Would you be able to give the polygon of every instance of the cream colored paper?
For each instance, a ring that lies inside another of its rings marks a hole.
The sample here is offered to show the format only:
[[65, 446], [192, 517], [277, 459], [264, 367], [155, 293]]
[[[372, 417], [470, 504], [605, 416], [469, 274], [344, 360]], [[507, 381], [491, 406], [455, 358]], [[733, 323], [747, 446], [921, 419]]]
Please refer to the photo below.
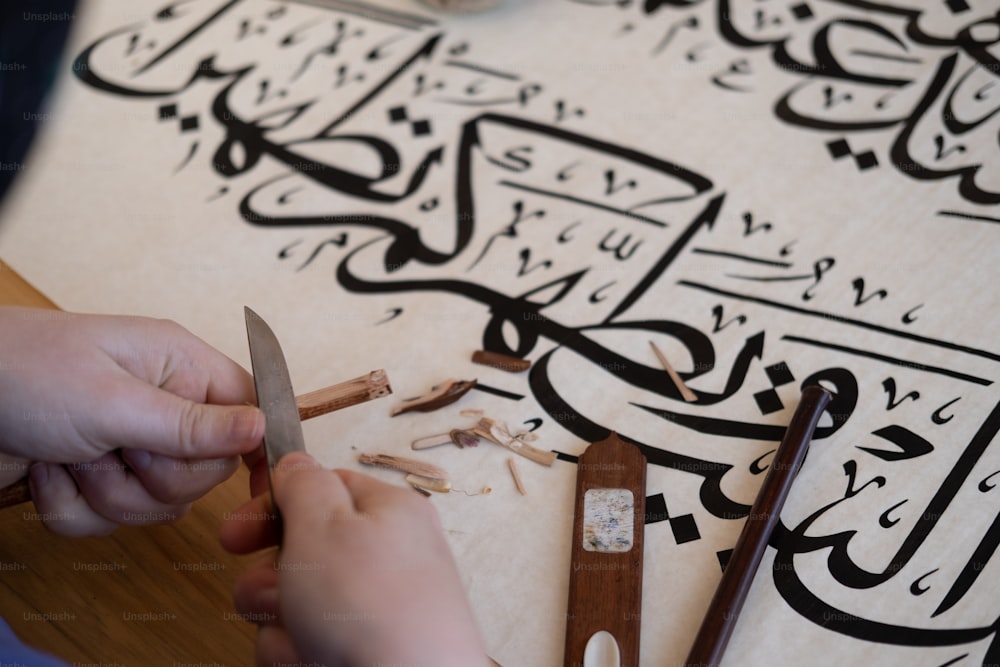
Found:
[[[268, 320], [281, 340], [299, 393], [385, 367], [399, 399], [419, 394], [446, 377], [474, 379], [509, 396], [475, 390], [449, 409], [389, 418], [385, 400], [306, 422], [308, 447], [327, 465], [354, 467], [358, 451], [417, 456], [449, 470], [454, 486], [491, 495], [434, 495], [492, 656], [506, 667], [561, 665], [573, 506], [574, 456], [609, 428], [648, 447], [642, 665], [680, 665], [804, 382], [819, 382], [838, 393], [788, 502], [727, 654], [725, 665], [976, 665], [997, 663], [999, 482], [996, 314], [1000, 228], [998, 25], [991, 3], [509, 1], [495, 11], [472, 15], [436, 14], [414, 1], [349, 12], [264, 0], [195, 3], [91, 2], [81, 6], [56, 99], [0, 225], [0, 254], [66, 309], [170, 316], [248, 366], [241, 307], [248, 304]], [[551, 468], [520, 461], [528, 496], [518, 495], [506, 466], [509, 451], [490, 443], [410, 452], [411, 440], [476, 424], [466, 407], [539, 437], [532, 445], [564, 454]], [[518, 376], [470, 363], [471, 352], [484, 347], [531, 358], [534, 369]], [[699, 400], [686, 403], [648, 345], [655, 342]]]

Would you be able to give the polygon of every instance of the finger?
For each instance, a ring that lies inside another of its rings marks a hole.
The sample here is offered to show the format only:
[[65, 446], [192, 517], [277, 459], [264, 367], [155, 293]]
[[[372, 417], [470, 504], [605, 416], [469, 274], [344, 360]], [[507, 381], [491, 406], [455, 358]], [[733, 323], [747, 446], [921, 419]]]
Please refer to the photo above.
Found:
[[244, 455], [243, 459], [250, 473], [249, 484], [251, 496], [256, 496], [269, 491], [270, 489], [266, 456], [263, 446], [261, 446], [249, 453]]
[[137, 377], [192, 401], [229, 405], [255, 403], [255, 395], [251, 376], [235, 362], [175, 322], [155, 319], [129, 317], [118, 324], [122, 329], [127, 328], [134, 335], [116, 336], [110, 340], [105, 336], [104, 350], [121, 366]]
[[105, 518], [94, 511], [82, 496], [72, 476], [61, 465], [48, 463], [36, 463], [30, 468], [29, 481], [32, 497], [36, 510], [35, 517], [43, 522], [47, 529], [57, 534], [70, 537], [99, 536], [112, 534], [118, 524]]
[[261, 445], [264, 431], [264, 417], [258, 408], [251, 406], [219, 406], [194, 402], [131, 378], [127, 381], [115, 382], [108, 390], [111, 395], [103, 397], [102, 401], [116, 406], [114, 414], [98, 423], [101, 432], [93, 435], [94, 440], [108, 442], [114, 447], [141, 449], [180, 459], [196, 459], [217, 458], [244, 454]]
[[241, 554], [249, 553], [280, 544], [280, 528], [269, 494], [263, 494], [252, 499], [233, 512], [224, 513], [224, 521], [220, 529], [220, 538], [223, 548], [232, 553]]
[[189, 504], [163, 503], [150, 495], [140, 479], [131, 473], [115, 453], [109, 453], [93, 461], [70, 464], [67, 468], [88, 505], [97, 513], [109, 520], [126, 525], [143, 525], [169, 523], [177, 520], [189, 510]]
[[295, 452], [282, 457], [272, 472], [273, 496], [281, 512], [284, 525], [285, 538], [295, 543], [305, 544], [315, 540], [317, 529], [337, 514], [355, 514], [350, 494], [338, 476], [333, 471], [325, 469], [311, 456], [304, 452]]
[[244, 620], [260, 624], [274, 624], [278, 622], [279, 607], [278, 600], [278, 571], [275, 566], [277, 551], [272, 550], [256, 561], [240, 575], [235, 583], [233, 597], [235, 609]]
[[410, 489], [386, 483], [366, 474], [347, 470], [338, 469], [336, 473], [351, 496], [356, 510], [361, 513], [376, 514], [383, 507], [400, 503], [411, 503], [421, 507], [425, 505], [433, 506], [418, 494], [414, 493]]
[[[288, 632], [281, 626], [263, 626], [258, 629], [256, 645], [256, 664], [260, 667], [275, 667], [283, 665], [298, 665], [303, 664]], [[326, 667], [336, 667], [334, 664]]]
[[181, 504], [193, 502], [230, 477], [238, 468], [240, 464], [238, 457], [198, 460], [183, 460], [151, 453], [144, 450], [126, 449], [121, 452], [122, 458], [152, 497], [162, 502], [172, 504]]

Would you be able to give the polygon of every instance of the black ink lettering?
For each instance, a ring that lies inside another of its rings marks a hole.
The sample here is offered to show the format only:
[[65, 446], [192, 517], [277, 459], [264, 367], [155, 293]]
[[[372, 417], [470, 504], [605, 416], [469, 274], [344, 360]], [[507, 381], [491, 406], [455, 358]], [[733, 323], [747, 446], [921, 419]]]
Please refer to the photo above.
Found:
[[813, 291], [817, 285], [821, 282], [823, 277], [826, 272], [833, 268], [835, 264], [835, 259], [831, 257], [825, 257], [815, 262], [813, 268], [813, 275], [816, 281], [802, 293], [801, 298], [805, 301], [811, 300], [815, 295]]
[[909, 399], [916, 401], [920, 396], [919, 392], [915, 390], [909, 392], [903, 396], [897, 401], [895, 401], [896, 389], [896, 385], [893, 377], [889, 377], [883, 381], [882, 385], [888, 396], [887, 411], [898, 407], [904, 400]]
[[[501, 237], [510, 238], [518, 238], [517, 225], [532, 218], [543, 218], [545, 215], [545, 210], [539, 209], [527, 214], [524, 213], [524, 204], [523, 200], [516, 200], [513, 205], [514, 218], [511, 223], [492, 235], [490, 237], [484, 245], [483, 249], [477, 257], [469, 267], [469, 271], [476, 266], [485, 256], [489, 251], [496, 240]], [[521, 252], [522, 263], [520, 275], [524, 275], [527, 265], [527, 260], [526, 251], [530, 256], [530, 252], [527, 248]], [[551, 266], [551, 261], [547, 263]]]
[[603, 301], [607, 298], [603, 293], [617, 283], [617, 281], [611, 281], [595, 289], [588, 298], [588, 301], [595, 304]]
[[753, 225], [753, 214], [748, 211], [743, 214], [742, 218], [744, 223], [744, 230], [743, 234], [745, 238], [758, 231], [769, 232], [773, 226], [770, 222], [763, 222], [757, 225]]
[[910, 585], [910, 593], [915, 596], [921, 595], [927, 592], [930, 588], [930, 586], [923, 586], [922, 584], [925, 579], [939, 570], [939, 568], [935, 568], [921, 576]]
[[961, 399], [961, 397], [956, 397], [935, 410], [931, 417], [932, 421], [936, 424], [944, 424], [950, 421], [954, 418], [954, 414], [950, 414], [946, 416], [943, 415], [943, 411]]
[[401, 315], [405, 310], [401, 307], [396, 307], [388, 310], [389, 316], [386, 318], [376, 322], [376, 326], [390, 321]]
[[518, 270], [518, 276], [520, 277], [526, 275], [539, 268], [546, 269], [550, 268], [553, 264], [551, 260], [542, 260], [532, 266], [529, 265], [531, 254], [530, 248], [526, 247], [520, 251], [519, 256], [521, 260], [521, 265]]
[[638, 183], [632, 179], [625, 181], [619, 185], [615, 184], [616, 177], [614, 169], [608, 169], [604, 174], [606, 185], [605, 194], [610, 196], [621, 190], [626, 188], [633, 189], [637, 187]]
[[315, 260], [326, 246], [331, 245], [342, 248], [346, 246], [348, 241], [348, 235], [345, 231], [338, 235], [338, 236], [324, 241], [315, 246], [315, 248], [304, 263], [298, 267], [297, 271], [300, 271], [304, 269]]
[[737, 315], [724, 323], [722, 322], [723, 316], [723, 307], [721, 303], [713, 307], [712, 312], [715, 319], [713, 327], [712, 333], [718, 333], [734, 322], [736, 322], [739, 327], [746, 323], [747, 319], [745, 315]]
[[888, 292], [884, 289], [879, 289], [874, 291], [868, 295], [864, 295], [865, 282], [862, 276], [854, 279], [852, 285], [856, 293], [854, 305], [856, 307], [863, 305], [874, 298], [884, 299], [888, 296]]
[[908, 499], [904, 499], [889, 508], [882, 513], [879, 518], [879, 523], [881, 527], [887, 529], [897, 524], [902, 519], [889, 517], [892, 512], [908, 502]]
[[522, 423], [525, 425], [530, 425], [529, 432], [533, 432], [542, 426], [543, 422], [543, 418], [533, 418], [527, 420]]
[[567, 234], [574, 228], [581, 224], [580, 220], [572, 223], [561, 231], [556, 239], [560, 243], [565, 243], [571, 241], [572, 237]]
[[995, 488], [996, 484], [991, 483], [991, 480], [998, 475], [1000, 475], [1000, 471], [995, 471], [997, 472], [992, 473], [982, 480], [980, 482], [978, 486], [978, 490], [983, 493], [985, 493]]
[[612, 238], [617, 230], [612, 230], [606, 234], [599, 244], [599, 250], [606, 252], [611, 252], [617, 260], [622, 261], [628, 260], [635, 252], [642, 243], [642, 240], [636, 240], [631, 246], [626, 249], [626, 247], [632, 239], [632, 233], [626, 233], [616, 246], [611, 246], [610, 242]]
[[885, 476], [875, 476], [860, 486], [856, 488], [857, 478], [857, 462], [852, 459], [847, 461], [843, 465], [844, 471], [848, 478], [847, 485], [843, 498], [846, 499], [853, 498], [866, 488], [874, 484], [876, 488], [882, 488], [886, 482]]
[[951, 147], [945, 148], [945, 142], [944, 135], [939, 133], [934, 136], [934, 142], [936, 151], [935, 156], [935, 161], [941, 161], [953, 153], [957, 153], [961, 154], [966, 152], [966, 146], [957, 142]]
[[898, 461], [912, 459], [932, 452], [934, 448], [930, 442], [904, 427], [897, 425], [891, 425], [875, 431], [871, 434], [893, 443], [898, 447], [898, 451], [859, 446], [857, 448], [886, 461]]
[[577, 160], [564, 167], [559, 170], [556, 177], [558, 181], [568, 181], [571, 177], [571, 171], [581, 163]]
[[278, 259], [285, 259], [291, 256], [290, 252], [292, 248], [302, 243], [303, 239], [298, 239], [280, 249], [278, 255]]
[[762, 461], [776, 452], [776, 449], [771, 449], [752, 461], [748, 467], [749, 472], [754, 475], [758, 475], [764, 472], [768, 469], [769, 465], [761, 465]]

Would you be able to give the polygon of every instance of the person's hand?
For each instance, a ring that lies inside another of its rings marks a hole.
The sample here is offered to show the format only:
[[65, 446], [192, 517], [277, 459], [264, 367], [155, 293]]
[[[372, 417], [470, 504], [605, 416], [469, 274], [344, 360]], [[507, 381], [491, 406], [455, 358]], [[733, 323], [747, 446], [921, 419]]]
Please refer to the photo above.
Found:
[[240, 366], [175, 323], [145, 318], [85, 315], [0, 306], [0, 452], [7, 460], [32, 462], [28, 481], [39, 517], [55, 532], [71, 535], [107, 534], [120, 524], [164, 523], [185, 514], [191, 502], [231, 475], [239, 465], [239, 456], [260, 446], [264, 428], [263, 414], [256, 408], [252, 378]]
[[[408, 665], [434, 667], [477, 667], [490, 664], [433, 505], [411, 489], [391, 486], [357, 472], [324, 469], [306, 453], [292, 453], [283, 458], [273, 473], [274, 497], [281, 512], [283, 527], [282, 548], [265, 553], [237, 582], [234, 597], [236, 609], [245, 619], [258, 623], [257, 665], [320, 663], [329, 667], [368, 667], [372, 665]], [[269, 499], [260, 495], [229, 516], [221, 529], [222, 546], [235, 553], [247, 553], [276, 544], [279, 539]]]

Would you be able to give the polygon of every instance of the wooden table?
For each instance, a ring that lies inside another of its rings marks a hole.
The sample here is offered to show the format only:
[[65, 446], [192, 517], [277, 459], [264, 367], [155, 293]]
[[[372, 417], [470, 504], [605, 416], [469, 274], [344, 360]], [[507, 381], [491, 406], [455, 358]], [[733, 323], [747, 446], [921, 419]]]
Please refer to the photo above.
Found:
[[[231, 591], [244, 560], [223, 552], [217, 537], [223, 515], [249, 498], [247, 471], [242, 470], [198, 502], [188, 515], [173, 525], [118, 529], [110, 538], [69, 539], [50, 534], [36, 518], [31, 503], [0, 510], [0, 587], [0, 614], [24, 641], [79, 666], [123, 667], [221, 665], [253, 665], [254, 626], [241, 620], [232, 608]], [[53, 308], [57, 307], [0, 260], [0, 303]]]

